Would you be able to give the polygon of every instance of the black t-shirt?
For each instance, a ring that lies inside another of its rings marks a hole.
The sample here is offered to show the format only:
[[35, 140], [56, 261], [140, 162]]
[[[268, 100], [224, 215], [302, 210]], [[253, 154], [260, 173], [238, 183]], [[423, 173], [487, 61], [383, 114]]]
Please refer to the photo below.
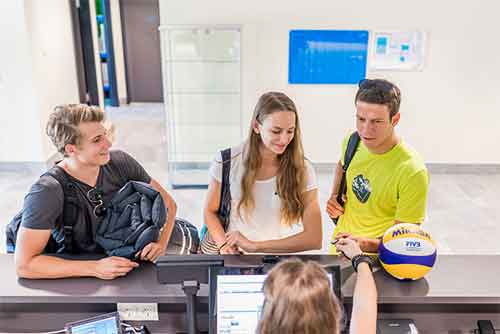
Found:
[[[21, 225], [26, 228], [45, 230], [58, 228], [55, 223], [63, 211], [64, 195], [63, 189], [57, 180], [50, 176], [42, 176], [31, 188], [24, 200], [22, 220]], [[95, 188], [102, 192], [105, 207], [110, 202], [114, 194], [129, 181], [139, 181], [147, 183], [151, 183], [151, 178], [145, 170], [133, 157], [122, 151], [116, 150], [110, 152], [110, 161], [105, 165], [100, 167], [99, 174]], [[90, 233], [95, 236], [98, 224], [102, 221], [103, 217], [97, 217], [94, 213], [94, 209], [97, 204], [94, 197], [87, 195], [93, 187], [67, 174], [69, 178], [77, 185], [77, 195], [88, 214], [79, 213], [77, 224], [86, 224], [85, 228], [75, 229], [73, 239], [78, 241], [79, 237], [78, 233]], [[92, 242], [84, 245], [78, 243], [78, 252], [87, 253], [103, 253], [102, 249], [94, 242], [92, 237]], [[90, 222], [86, 221], [85, 216], [90, 217]], [[86, 239], [87, 235], [80, 237]], [[61, 168], [57, 166], [53, 168]]]

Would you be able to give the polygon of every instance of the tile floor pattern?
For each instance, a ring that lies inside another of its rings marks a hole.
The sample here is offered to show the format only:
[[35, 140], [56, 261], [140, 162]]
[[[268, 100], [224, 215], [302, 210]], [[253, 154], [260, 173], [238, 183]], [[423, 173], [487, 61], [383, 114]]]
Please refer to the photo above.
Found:
[[[439, 253], [444, 254], [500, 254], [500, 174], [431, 174], [431, 179], [428, 203], [428, 217], [424, 225], [426, 230], [431, 233], [438, 245]], [[115, 128], [115, 147], [126, 150], [145, 166], [149, 173], [163, 184], [167, 183], [165, 128], [163, 106], [159, 104], [133, 104], [129, 106], [117, 108], [110, 108], [106, 111]], [[4, 168], [0, 165], [0, 232], [0, 252], [5, 252], [4, 227], [22, 205], [24, 194], [43, 171], [28, 168], [16, 170]], [[189, 220], [200, 228], [202, 224], [202, 207], [206, 189], [199, 189], [170, 190], [179, 205], [178, 215]], [[323, 220], [323, 248], [320, 252], [326, 252], [333, 226], [324, 210], [332, 180], [331, 173], [319, 172], [318, 179]]]

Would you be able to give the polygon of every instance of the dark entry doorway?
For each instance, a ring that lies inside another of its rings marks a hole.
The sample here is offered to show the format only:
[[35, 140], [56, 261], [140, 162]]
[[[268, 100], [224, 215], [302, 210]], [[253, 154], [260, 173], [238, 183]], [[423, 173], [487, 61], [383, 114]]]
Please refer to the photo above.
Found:
[[158, 0], [121, 0], [120, 5], [126, 69], [128, 100], [127, 102], [163, 102], [162, 78], [161, 71], [160, 33], [158, 29], [160, 25], [159, 6]]

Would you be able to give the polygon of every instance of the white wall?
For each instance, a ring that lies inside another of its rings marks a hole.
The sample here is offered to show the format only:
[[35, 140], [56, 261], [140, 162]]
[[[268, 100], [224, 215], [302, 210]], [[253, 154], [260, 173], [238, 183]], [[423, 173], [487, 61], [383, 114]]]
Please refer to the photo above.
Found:
[[118, 98], [121, 104], [126, 102], [127, 98], [126, 76], [125, 69], [124, 51], [123, 44], [122, 24], [121, 21], [120, 4], [119, 0], [110, 0], [111, 19], [112, 25], [113, 43], [113, 47], [115, 62], [115, 66]]
[[295, 2], [280, 0], [229, 1], [160, 0], [161, 24], [242, 24], [242, 91], [243, 127], [247, 127], [251, 112], [260, 94], [270, 89], [286, 91], [300, 107], [304, 143], [308, 157], [315, 162], [335, 162], [340, 154], [339, 145], [348, 128], [354, 128], [354, 113], [353, 98], [357, 87], [346, 85], [288, 85], [288, 31], [292, 29], [389, 29], [393, 30], [424, 29], [429, 33], [426, 64], [423, 72], [368, 72], [367, 77], [384, 77], [397, 83], [402, 90], [403, 100], [401, 108], [402, 118], [398, 129], [403, 138], [418, 150], [428, 163], [500, 163], [500, 150], [496, 147], [500, 139], [500, 45], [497, 40], [500, 27], [496, 15], [500, 10], [500, 3], [494, 0], [462, 3], [450, 0], [436, 1], [404, 2], [394, 0], [380, 1], [329, 1], [315, 0]]
[[9, 161], [43, 161], [43, 151], [40, 132], [40, 115], [36, 111], [38, 103], [35, 92], [35, 83], [31, 60], [31, 49], [28, 32], [26, 28], [24, 5], [22, 1], [0, 1], [0, 41], [2, 45], [2, 52], [0, 52], [0, 109], [0, 162]]
[[52, 0], [40, 1], [27, 0], [23, 1], [0, 1], [0, 41], [4, 47], [0, 53], [0, 105], [2, 109], [0, 116], [0, 162], [45, 162], [55, 151], [45, 134], [45, 126], [49, 113], [56, 104], [67, 103], [74, 103], [79, 101], [71, 21], [68, 1]]
[[38, 99], [37, 112], [40, 118], [40, 129], [45, 160], [56, 151], [45, 133], [45, 124], [55, 105], [79, 102], [78, 84], [76, 68], [72, 26], [69, 1], [53, 0], [38, 1], [34, 0], [25, 0], [26, 24], [31, 44], [31, 56], [35, 81], [36, 93]]

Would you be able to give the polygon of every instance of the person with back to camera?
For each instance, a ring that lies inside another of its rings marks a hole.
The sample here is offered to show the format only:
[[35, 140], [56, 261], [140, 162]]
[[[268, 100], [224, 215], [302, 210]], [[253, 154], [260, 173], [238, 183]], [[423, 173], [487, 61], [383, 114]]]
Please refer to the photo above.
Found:
[[[356, 125], [359, 142], [346, 173], [346, 195], [342, 198], [345, 203], [343, 207], [339, 202], [339, 194], [342, 194], [341, 182], [346, 150], [351, 136], [344, 137], [342, 148], [342, 156], [337, 165], [331, 195], [327, 203], [327, 212], [331, 218], [339, 219], [334, 231], [333, 239], [351, 237], [357, 239], [363, 252], [377, 252], [381, 238], [387, 229], [397, 223], [422, 223], [425, 217], [429, 178], [425, 164], [419, 154], [396, 134], [395, 129], [401, 119], [400, 110], [401, 94], [399, 88], [391, 82], [381, 79], [367, 79], [360, 82], [355, 98], [356, 114]], [[329, 252], [335, 253], [334, 240]]]
[[[343, 316], [339, 302], [332, 289], [330, 280], [326, 272], [318, 263], [312, 261], [304, 262], [296, 257], [279, 263], [270, 271], [264, 283], [263, 290], [265, 298], [257, 332], [259, 334], [289, 333], [312, 334], [340, 334], [340, 321]], [[337, 247], [346, 257], [351, 258], [357, 274], [353, 297], [353, 305], [349, 329], [350, 334], [376, 334], [377, 307], [377, 292], [371, 269], [371, 259], [367, 256], [363, 255], [358, 243], [352, 239], [345, 238], [338, 241]]]
[[214, 251], [223, 254], [235, 254], [240, 252], [255, 253], [272, 253], [295, 252], [322, 248], [322, 236], [321, 215], [318, 200], [318, 189], [314, 170], [310, 162], [305, 159], [301, 139], [300, 123], [295, 105], [289, 97], [279, 92], [268, 92], [261, 96], [254, 110], [247, 140], [239, 146], [231, 148], [230, 161], [229, 185], [231, 195], [229, 222], [225, 227], [217, 213], [221, 202], [222, 154], [217, 155], [209, 170], [211, 178], [204, 208], [204, 218], [208, 231], [208, 237], [214, 246]]

